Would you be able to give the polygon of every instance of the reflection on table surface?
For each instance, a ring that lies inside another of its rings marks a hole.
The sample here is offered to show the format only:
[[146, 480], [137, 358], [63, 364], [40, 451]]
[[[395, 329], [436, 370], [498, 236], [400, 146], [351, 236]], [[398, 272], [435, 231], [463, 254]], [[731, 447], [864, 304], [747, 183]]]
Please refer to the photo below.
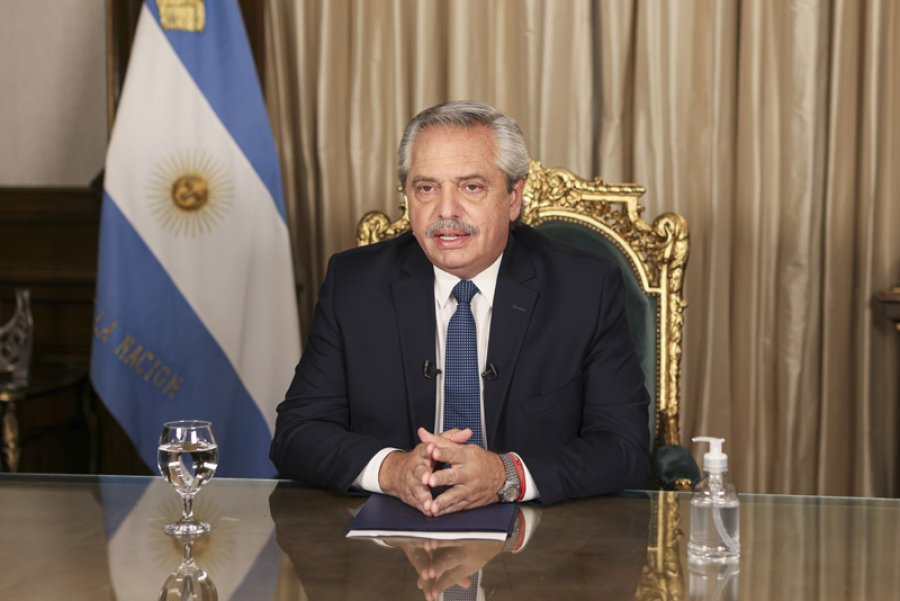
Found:
[[[224, 599], [422, 599], [421, 565], [430, 561], [445, 569], [474, 569], [484, 599], [694, 599], [724, 592], [723, 599], [895, 599], [900, 586], [900, 500], [752, 495], [741, 496], [741, 563], [730, 573], [712, 581], [689, 570], [684, 551], [689, 523], [689, 496], [650, 492], [575, 501], [535, 510], [530, 518], [537, 524], [523, 546], [458, 543], [433, 547], [420, 542], [346, 539], [347, 523], [365, 499], [301, 488], [285, 481], [214, 479], [197, 499], [195, 512], [214, 526], [211, 535], [193, 542], [189, 554]], [[7, 599], [155, 599], [185, 559], [184, 544], [163, 534], [162, 526], [180, 514], [180, 499], [160, 477], [0, 476], [0, 566], [0, 597]], [[719, 588], [698, 595], [712, 583]]]

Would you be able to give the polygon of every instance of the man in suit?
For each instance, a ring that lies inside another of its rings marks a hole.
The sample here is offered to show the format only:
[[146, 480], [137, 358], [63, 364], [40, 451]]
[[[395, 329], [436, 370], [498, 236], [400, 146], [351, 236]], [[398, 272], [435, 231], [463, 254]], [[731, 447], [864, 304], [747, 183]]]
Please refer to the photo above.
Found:
[[[499, 501], [539, 500], [544, 503], [600, 494], [646, 483], [650, 476], [648, 413], [649, 398], [625, 317], [622, 277], [615, 266], [601, 258], [551, 240], [518, 222], [530, 158], [521, 131], [512, 119], [483, 104], [459, 100], [424, 110], [408, 123], [398, 151], [398, 176], [407, 199], [412, 231], [393, 240], [340, 253], [331, 258], [306, 348], [278, 415], [270, 456], [282, 476], [340, 491], [363, 490], [391, 494], [434, 516]], [[467, 356], [478, 365], [464, 368], [457, 363]], [[463, 411], [459, 398], [475, 402]]]

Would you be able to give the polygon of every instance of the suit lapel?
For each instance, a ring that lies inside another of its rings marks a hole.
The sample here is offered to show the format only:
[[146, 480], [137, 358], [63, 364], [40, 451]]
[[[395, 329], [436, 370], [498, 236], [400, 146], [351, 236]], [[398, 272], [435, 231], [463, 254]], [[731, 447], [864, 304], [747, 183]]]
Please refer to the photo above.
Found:
[[528, 281], [534, 279], [536, 274], [527, 250], [520, 244], [515, 243], [514, 236], [510, 235], [498, 276], [493, 306], [487, 363], [495, 365], [498, 375], [496, 379], [484, 381], [484, 403], [487, 440], [491, 443], [495, 440], [500, 417], [506, 400], [513, 373], [538, 295], [535, 283]]
[[414, 433], [419, 426], [423, 426], [430, 431], [434, 429], [435, 413], [436, 378], [429, 379], [425, 377], [423, 365], [426, 360], [435, 363], [435, 338], [434, 275], [433, 269], [417, 243], [412, 243], [402, 260], [401, 276], [392, 286], [392, 298], [400, 342], [403, 370], [405, 379], [413, 437], [413, 442], [417, 440]]

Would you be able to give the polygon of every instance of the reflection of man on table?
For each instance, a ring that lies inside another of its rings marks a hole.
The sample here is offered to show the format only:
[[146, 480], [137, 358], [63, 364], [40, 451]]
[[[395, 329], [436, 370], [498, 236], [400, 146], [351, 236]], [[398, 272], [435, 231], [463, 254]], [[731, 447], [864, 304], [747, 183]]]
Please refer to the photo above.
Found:
[[[650, 498], [610, 496], [558, 504], [545, 508], [531, 503], [521, 504], [522, 518], [507, 541], [431, 541], [406, 539], [404, 548], [396, 539], [382, 539], [387, 545], [373, 543], [370, 539], [344, 538], [353, 511], [364, 505], [361, 499], [335, 496], [322, 491], [312, 491], [284, 482], [270, 496], [269, 506], [280, 548], [289, 558], [308, 599], [412, 599], [431, 598], [471, 568], [477, 576], [478, 597], [498, 601], [527, 599], [604, 600], [633, 599], [646, 564], [652, 507]], [[474, 568], [484, 561], [480, 571]]]
[[422, 591], [428, 601], [439, 599], [441, 594], [448, 589], [455, 594], [461, 589], [470, 589], [467, 596], [458, 595], [454, 598], [484, 599], [482, 569], [496, 556], [502, 552], [516, 554], [523, 551], [540, 522], [540, 508], [524, 505], [518, 507], [512, 534], [506, 541], [465, 539], [455, 540], [411, 539], [381, 539], [386, 546], [402, 549], [419, 576], [415, 585]]
[[282, 476], [344, 492], [363, 490], [391, 494], [431, 516], [496, 502], [539, 499], [544, 503], [601, 494], [644, 483], [650, 478], [648, 396], [625, 318], [621, 273], [608, 261], [549, 239], [527, 226], [517, 225], [530, 158], [516, 122], [485, 105], [455, 101], [423, 111], [408, 124], [399, 148], [398, 175], [408, 202], [412, 232], [387, 242], [338, 254], [331, 258], [306, 348], [284, 402], [280, 405], [270, 456]]

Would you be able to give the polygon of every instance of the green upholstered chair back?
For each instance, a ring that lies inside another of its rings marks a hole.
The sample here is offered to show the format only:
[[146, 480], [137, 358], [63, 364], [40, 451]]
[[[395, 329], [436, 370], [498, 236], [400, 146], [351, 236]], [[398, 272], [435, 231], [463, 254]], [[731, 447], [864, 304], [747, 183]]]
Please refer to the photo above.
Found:
[[[585, 180], [562, 168], [546, 168], [532, 159], [525, 188], [522, 221], [551, 237], [564, 241], [609, 258], [619, 266], [624, 277], [628, 321], [640, 358], [652, 404], [649, 426], [654, 449], [680, 445], [679, 420], [683, 315], [683, 278], [687, 260], [689, 243], [687, 224], [681, 216], [671, 213], [662, 214], [650, 224], [641, 217], [644, 207], [637, 202], [646, 190], [637, 184], [608, 184], [599, 179]], [[364, 216], [358, 227], [358, 246], [394, 237], [410, 228], [405, 205], [402, 216], [392, 223], [383, 212], [373, 211]], [[683, 460], [693, 463], [688, 452], [681, 448]]]
[[687, 224], [681, 216], [670, 213], [659, 215], [651, 225], [641, 217], [644, 207], [637, 202], [646, 190], [637, 184], [608, 184], [599, 179], [585, 180], [562, 168], [544, 168], [538, 161], [532, 161], [525, 192], [523, 221], [552, 237], [568, 242], [611, 259], [620, 267], [625, 281], [626, 309], [629, 324], [641, 361], [653, 405], [650, 428], [655, 447], [680, 444], [679, 418], [683, 316], [683, 277], [688, 255], [689, 241]]
[[636, 346], [645, 378], [645, 385], [651, 398], [650, 427], [652, 435], [651, 440], [655, 440], [656, 430], [656, 396], [657, 364], [656, 349], [659, 341], [656, 328], [658, 304], [656, 297], [645, 294], [640, 285], [639, 279], [620, 248], [599, 230], [594, 230], [582, 223], [552, 218], [536, 224], [536, 229], [552, 238], [574, 245], [609, 259], [617, 265], [622, 273], [625, 287], [626, 312], [630, 330]]

